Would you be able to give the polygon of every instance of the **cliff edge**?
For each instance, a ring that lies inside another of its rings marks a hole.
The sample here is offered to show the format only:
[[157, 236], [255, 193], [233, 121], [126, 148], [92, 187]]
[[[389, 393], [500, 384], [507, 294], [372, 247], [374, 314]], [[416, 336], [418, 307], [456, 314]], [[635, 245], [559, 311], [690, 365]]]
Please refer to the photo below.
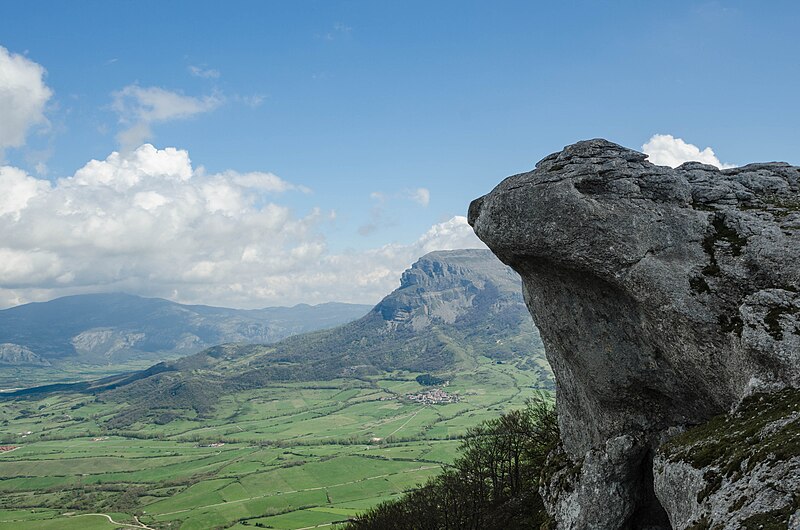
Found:
[[[533, 171], [507, 178], [490, 193], [470, 204], [469, 220], [476, 233], [500, 259], [522, 275], [525, 300], [542, 337], [555, 376], [563, 453], [552, 457], [553, 467], [542, 488], [559, 528], [751, 528], [785, 528], [800, 522], [800, 407], [797, 400], [800, 383], [800, 169], [784, 163], [755, 164], [724, 170], [691, 161], [675, 169], [651, 164], [643, 154], [601, 139], [579, 142], [541, 160]], [[743, 445], [756, 447], [754, 451], [734, 451]], [[780, 451], [763, 449], [773, 443]]]

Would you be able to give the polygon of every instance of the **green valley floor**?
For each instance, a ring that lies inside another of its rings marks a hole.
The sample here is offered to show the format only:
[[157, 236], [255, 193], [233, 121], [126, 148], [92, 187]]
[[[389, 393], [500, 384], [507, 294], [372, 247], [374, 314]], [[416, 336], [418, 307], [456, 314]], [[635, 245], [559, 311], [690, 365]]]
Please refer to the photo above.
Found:
[[102, 402], [82, 394], [59, 394], [35, 401], [5, 402], [0, 409], [0, 439], [6, 451], [0, 453], [0, 529], [74, 529], [149, 528], [157, 529], [260, 528], [290, 529], [332, 527], [374, 504], [397, 496], [425, 481], [453, 460], [465, 429], [518, 407], [549, 382], [537, 379], [540, 372], [484, 359], [470, 372], [457, 375], [442, 391], [459, 397], [456, 403], [425, 404], [412, 401], [406, 396], [427, 390], [415, 380], [417, 373], [399, 372], [372, 378], [295, 383], [277, 383], [266, 388], [232, 394], [221, 398], [214, 413], [204, 418], [184, 417], [162, 424], [135, 424], [119, 431], [103, 427], [125, 404]]

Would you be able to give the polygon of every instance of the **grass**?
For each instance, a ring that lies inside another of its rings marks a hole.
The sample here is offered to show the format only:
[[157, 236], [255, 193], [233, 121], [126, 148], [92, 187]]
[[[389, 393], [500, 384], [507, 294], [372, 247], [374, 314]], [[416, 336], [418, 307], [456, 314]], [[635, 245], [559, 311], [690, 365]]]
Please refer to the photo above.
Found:
[[[71, 383], [94, 380], [126, 372], [146, 369], [154, 364], [153, 359], [140, 359], [126, 362], [103, 365], [67, 361], [59, 362], [56, 366], [46, 367], [14, 366], [4, 365], [0, 374], [0, 390], [19, 388], [19, 381], [25, 381], [25, 387], [59, 383]], [[180, 356], [176, 354], [163, 357], [163, 359], [173, 359]]]
[[134, 524], [134, 515], [152, 528], [255, 528], [259, 525], [287, 530], [339, 522], [386, 499], [394, 498], [438, 473], [454, 459], [460, 438], [468, 428], [511, 408], [521, 408], [536, 388], [548, 386], [536, 372], [482, 359], [473, 370], [455, 377], [445, 389], [462, 397], [459, 403], [425, 406], [403, 400], [401, 396], [425, 388], [415, 380], [418, 373], [398, 372], [369, 378], [298, 383], [285, 382], [221, 397], [210, 417], [187, 416], [166, 424], [138, 423], [116, 430], [104, 425], [125, 404], [105, 403], [83, 395], [54, 395], [38, 401], [8, 401], [0, 410], [0, 444], [20, 446], [15, 451], [0, 454], [0, 528], [117, 528], [102, 516], [73, 517], [63, 513], [106, 513], [119, 523]]

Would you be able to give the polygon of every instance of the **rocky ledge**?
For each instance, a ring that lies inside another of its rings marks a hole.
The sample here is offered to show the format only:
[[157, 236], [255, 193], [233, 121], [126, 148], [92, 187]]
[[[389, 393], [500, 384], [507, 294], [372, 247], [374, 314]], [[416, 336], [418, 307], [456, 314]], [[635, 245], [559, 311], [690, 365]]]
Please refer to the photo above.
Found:
[[555, 455], [541, 490], [560, 529], [658, 528], [787, 528], [800, 522], [800, 389], [800, 169], [784, 163], [754, 164], [727, 170], [692, 162], [674, 169], [650, 164], [643, 154], [601, 139], [574, 144], [540, 161], [533, 171], [507, 178], [490, 193], [470, 204], [469, 223], [497, 256], [522, 275], [525, 300], [539, 329], [556, 377], [557, 401], [563, 448]]

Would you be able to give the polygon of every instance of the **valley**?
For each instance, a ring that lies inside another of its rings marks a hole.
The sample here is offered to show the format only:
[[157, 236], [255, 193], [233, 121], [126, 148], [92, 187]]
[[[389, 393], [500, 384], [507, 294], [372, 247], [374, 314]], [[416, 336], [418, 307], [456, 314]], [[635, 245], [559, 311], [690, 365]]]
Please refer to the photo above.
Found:
[[[154, 364], [152, 360], [133, 359], [109, 364], [95, 364], [70, 361], [63, 361], [50, 366], [5, 365], [0, 367], [0, 394], [46, 384], [68, 384], [99, 379], [129, 372], [133, 372], [146, 369]], [[175, 354], [163, 354], [163, 360], [173, 360], [180, 357]]]
[[362, 317], [339, 326], [289, 337], [274, 344], [221, 344], [181, 358], [110, 374], [101, 373], [112, 368], [88, 367], [81, 381], [72, 382], [62, 373], [63, 383], [0, 393], [0, 490], [0, 529], [81, 529], [140, 528], [163, 529], [255, 528], [298, 529], [341, 523], [358, 513], [419, 486], [453, 462], [467, 430], [512, 409], [524, 408], [526, 400], [540, 393], [549, 399], [554, 383], [539, 335], [522, 300], [519, 277], [485, 249], [427, 253], [402, 274], [399, 286]]
[[271, 383], [263, 387], [220, 396], [211, 414], [202, 417], [190, 412], [163, 425], [144, 420], [121, 428], [108, 428], [108, 421], [119, 413], [127, 404], [83, 394], [55, 394], [36, 399], [5, 402], [0, 415], [0, 444], [18, 447], [0, 455], [0, 528], [90, 529], [131, 528], [309, 528], [345, 520], [358, 512], [420, 484], [453, 460], [464, 430], [509, 409], [519, 408], [539, 389], [552, 387], [545, 360], [538, 358], [539, 371], [522, 362], [502, 363], [480, 356], [447, 384], [446, 393], [459, 396], [458, 402], [427, 405], [414, 402], [406, 396], [432, 389], [417, 382], [418, 372], [396, 371], [352, 379]]

